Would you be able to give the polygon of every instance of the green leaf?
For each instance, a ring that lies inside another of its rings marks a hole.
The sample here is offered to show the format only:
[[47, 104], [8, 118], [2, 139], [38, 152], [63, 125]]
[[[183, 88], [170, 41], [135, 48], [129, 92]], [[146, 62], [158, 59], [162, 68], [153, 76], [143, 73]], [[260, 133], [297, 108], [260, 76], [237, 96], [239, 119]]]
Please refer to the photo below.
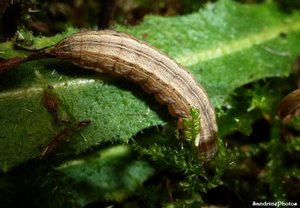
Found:
[[[147, 17], [143, 23], [133, 28], [126, 29], [118, 26], [118, 30], [125, 31], [154, 45], [169, 54], [182, 64], [191, 69], [199, 81], [207, 90], [210, 98], [218, 109], [227, 102], [223, 101], [237, 88], [255, 80], [268, 77], [287, 76], [291, 71], [291, 64], [299, 50], [295, 43], [300, 37], [300, 14], [287, 15], [280, 12], [274, 4], [252, 5], [241, 5], [227, 0], [223, 0], [215, 4], [208, 4], [205, 10], [190, 15], [166, 18], [162, 17]], [[56, 59], [51, 61], [37, 61], [22, 65], [16, 70], [1, 76], [0, 108], [2, 117], [0, 125], [4, 131], [1, 135], [1, 169], [6, 170], [19, 163], [36, 157], [38, 153], [38, 147], [45, 145], [54, 137], [60, 127], [54, 124], [41, 102], [42, 87], [34, 75], [34, 70], [39, 70], [48, 82], [47, 84], [52, 85], [70, 107], [73, 114], [77, 119], [92, 119], [92, 124], [79, 135], [72, 139], [72, 147], [77, 153], [102, 141], [121, 139], [121, 141], [126, 141], [135, 134], [145, 128], [163, 123], [155, 109], [160, 108], [152, 101], [142, 101], [145, 97], [140, 90], [133, 87], [125, 87], [129, 83], [120, 80], [110, 81], [95, 74], [88, 74], [80, 73], [78, 69], [64, 64]], [[51, 40], [43, 41], [43, 37], [34, 39], [40, 48], [59, 39], [55, 37]], [[225, 119], [227, 123], [236, 123], [232, 120]], [[3, 58], [11, 51], [6, 49]], [[69, 70], [75, 73], [66, 72], [65, 71]], [[75, 32], [70, 29], [69, 33]]]
[[291, 67], [293, 62], [300, 51], [297, 44], [299, 39], [300, 27], [300, 12], [294, 12], [291, 16], [281, 12], [273, 2], [257, 5], [243, 5], [227, 0], [221, 0], [214, 4], [208, 4], [205, 9], [191, 15], [172, 17], [168, 18], [152, 16], [147, 17], [142, 24], [132, 28], [117, 27], [117, 29], [127, 32], [134, 35], [139, 38], [151, 43], [164, 51], [180, 63], [190, 69], [202, 85], [204, 86], [213, 102], [217, 108], [221, 107], [225, 98], [237, 88], [246, 84], [262, 78], [285, 76], [289, 75], [292, 69]]
[[[44, 85], [38, 81], [33, 70], [29, 67], [36, 69], [43, 75], [48, 85], [54, 86], [54, 92], [63, 99], [63, 104], [73, 116], [79, 121], [87, 119], [91, 119], [91, 124], [87, 127], [71, 138], [65, 138], [73, 142], [65, 142], [63, 146], [67, 152], [73, 152], [78, 153], [102, 142], [111, 141], [121, 141], [126, 143], [130, 138], [142, 129], [163, 123], [159, 119], [157, 112], [150, 110], [149, 105], [154, 102], [153, 106], [157, 105], [154, 99], [148, 99], [140, 92], [132, 91], [137, 87], [126, 82], [121, 84], [117, 83], [118, 80], [107, 82], [100, 79], [94, 78], [97, 74], [89, 74], [94, 77], [85, 77], [85, 75], [62, 76], [55, 71], [46, 71], [44, 64], [55, 65], [52, 61], [44, 61], [36, 63], [28, 63], [13, 72], [17, 74], [23, 74], [22, 70], [26, 70], [27, 76], [31, 78], [30, 82], [26, 80], [26, 86], [15, 89], [7, 90], [1, 93], [0, 98], [0, 106], [2, 118], [0, 122], [2, 133], [0, 136], [1, 148], [1, 155], [0, 159], [1, 169], [4, 171], [19, 163], [36, 157], [39, 155], [41, 147], [48, 143], [58, 134], [61, 129], [61, 125], [55, 122], [43, 104], [42, 99]], [[22, 84], [23, 78], [16, 75], [15, 78], [16, 83]], [[6, 80], [10, 74], [2, 76], [2, 86], [5, 86], [4, 80]]]
[[[97, 184], [96, 190], [104, 189], [100, 183], [109, 182], [112, 178], [100, 179], [94, 176], [100, 172], [92, 172], [93, 168], [110, 167], [105, 174], [113, 170], [118, 170], [120, 163], [116, 162], [109, 166], [107, 161], [97, 158], [87, 161], [84, 152], [89, 149], [101, 152], [102, 144], [107, 142], [126, 143], [135, 135], [150, 127], [164, 124], [169, 118], [166, 108], [157, 104], [152, 96], [148, 96], [137, 86], [121, 79], [112, 78], [82, 69], [57, 59], [35, 61], [21, 65], [14, 70], [1, 75], [0, 80], [1, 91], [0, 96], [0, 167], [2, 171], [8, 171], [20, 164], [39, 156], [41, 148], [49, 143], [65, 126], [55, 120], [43, 104], [43, 92], [49, 84], [54, 87], [54, 94], [61, 99], [60, 106], [64, 112], [68, 112], [74, 123], [87, 119], [91, 119], [91, 124], [69, 136], [54, 154], [61, 165], [57, 168], [77, 183], [90, 181]], [[164, 17], [148, 16], [139, 26], [131, 27], [115, 26], [116, 30], [124, 31], [150, 43], [171, 56], [181, 64], [190, 69], [200, 83], [204, 86], [218, 113], [218, 125], [221, 130], [220, 137], [238, 129], [249, 134], [254, 119], [253, 112], [258, 109], [265, 112], [273, 102], [264, 102], [266, 91], [260, 93], [261, 97], [250, 98], [256, 91], [248, 92], [243, 96], [243, 86], [266, 78], [285, 77], [292, 73], [292, 62], [299, 53], [300, 25], [300, 13], [286, 14], [281, 12], [274, 3], [266, 3], [258, 5], [243, 5], [227, 0], [221, 0], [216, 3], [207, 5], [203, 10], [189, 15], [173, 17]], [[75, 186], [80, 203], [84, 204], [99, 199], [120, 200], [129, 195], [140, 184], [152, 175], [152, 169], [143, 161], [137, 160], [124, 161], [124, 169], [131, 171], [130, 167], [145, 167], [146, 171], [140, 175], [131, 177], [119, 194], [112, 191], [109, 196], [95, 194], [88, 197]], [[52, 38], [24, 36], [33, 40], [37, 49], [55, 44], [59, 40], [77, 30], [71, 28], [65, 33]], [[29, 53], [12, 50], [12, 42], [0, 44], [0, 57], [5, 58], [25, 55]], [[74, 163], [68, 163], [62, 156], [70, 156], [82, 153], [78, 158], [69, 159]], [[272, 96], [281, 97], [283, 93], [274, 90]], [[123, 181], [108, 185], [115, 189]], [[41, 74], [42, 80], [36, 76], [36, 70]], [[248, 99], [240, 101], [241, 96]], [[120, 176], [127, 175], [125, 170]], [[167, 154], [173, 151], [161, 151]], [[149, 129], [149, 134], [155, 130]], [[126, 154], [120, 157], [127, 158]], [[198, 187], [206, 187], [202, 184]], [[76, 163], [83, 160], [83, 163]]]
[[27, 202], [25, 206], [32, 207], [39, 207], [42, 203], [44, 207], [83, 207], [91, 202], [103, 200], [108, 201], [120, 201], [134, 194], [135, 190], [141, 187], [142, 183], [154, 174], [154, 169], [145, 161], [137, 159], [135, 154], [129, 146], [121, 145], [111, 145], [100, 151], [96, 151], [82, 156], [66, 160], [63, 163], [51, 165], [41, 161], [27, 165], [27, 167], [22, 167], [18, 173], [0, 177], [1, 205], [7, 207], [18, 207], [18, 202], [14, 202], [12, 199], [17, 196], [17, 189], [22, 195], [20, 201], [28, 199], [34, 199]]
[[85, 157], [75, 158], [59, 165], [56, 169], [64, 173], [68, 180], [72, 190], [72, 194], [78, 203], [83, 206], [90, 202], [100, 200], [109, 200], [120, 201], [131, 194], [148, 178], [153, 175], [154, 170], [147, 162], [140, 160], [136, 160], [129, 147], [127, 146], [114, 146], [94, 153]]

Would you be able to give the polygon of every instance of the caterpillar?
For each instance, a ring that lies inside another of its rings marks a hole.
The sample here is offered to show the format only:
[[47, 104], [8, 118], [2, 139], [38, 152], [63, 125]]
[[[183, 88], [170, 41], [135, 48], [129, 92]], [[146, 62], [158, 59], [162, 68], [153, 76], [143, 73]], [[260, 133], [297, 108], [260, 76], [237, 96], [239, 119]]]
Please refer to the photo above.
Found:
[[158, 102], [167, 106], [169, 113], [173, 116], [178, 118], [179, 128], [185, 128], [180, 124], [183, 119], [188, 119], [191, 117], [190, 112], [191, 108], [197, 108], [200, 112], [200, 121], [201, 127], [196, 140], [196, 146], [198, 147], [200, 154], [208, 158], [212, 158], [217, 150], [217, 132], [218, 130], [214, 110], [209, 101], [207, 94], [203, 88], [189, 72], [166, 55], [148, 44], [127, 34], [109, 30], [101, 30], [99, 31], [89, 31], [76, 33], [60, 41], [56, 45], [45, 50], [46, 54], [68, 60], [81, 67], [93, 70], [100, 73], [107, 73], [125, 78], [140, 85], [147, 92], [154, 95]]

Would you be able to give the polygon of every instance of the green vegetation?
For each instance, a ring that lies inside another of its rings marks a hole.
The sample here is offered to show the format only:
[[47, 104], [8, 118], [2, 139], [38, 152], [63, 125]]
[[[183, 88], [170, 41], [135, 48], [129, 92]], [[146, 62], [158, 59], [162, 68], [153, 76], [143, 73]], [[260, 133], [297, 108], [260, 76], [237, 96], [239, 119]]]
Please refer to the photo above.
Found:
[[[206, 90], [216, 110], [219, 129], [219, 150], [215, 158], [208, 162], [199, 156], [193, 142], [194, 132], [200, 125], [190, 120], [189, 141], [184, 141], [178, 138], [175, 121], [167, 112], [166, 107], [158, 104], [153, 97], [146, 94], [136, 85], [124, 80], [82, 69], [62, 60], [56, 59], [47, 59], [28, 62], [0, 75], [0, 170], [0, 207], [19, 206], [32, 207], [198, 207], [204, 204], [226, 205], [250, 207], [253, 201], [282, 201], [299, 202], [300, 179], [299, 160], [300, 147], [299, 130], [299, 121], [295, 120], [287, 126], [282, 124], [277, 115], [277, 106], [282, 98], [297, 87], [295, 61], [300, 52], [300, 11], [284, 13], [275, 2], [266, 2], [258, 4], [244, 4], [226, 0], [220, 0], [213, 3], [209, 3], [190, 14], [167, 17], [149, 15], [138, 25], [130, 27], [116, 24], [113, 29], [128, 33], [155, 46], [169, 55], [191, 71]], [[34, 36], [26, 29], [19, 29], [19, 33], [26, 40], [33, 42], [32, 48], [42, 48], [56, 43], [63, 38], [77, 31], [74, 26], [67, 26], [64, 32], [52, 37]], [[71, 126], [72, 130], [54, 152], [42, 159], [38, 159], [41, 149], [46, 146], [61, 132]], [[70, 120], [71, 124], [59, 123], [51, 114], [43, 102], [43, 95], [49, 86], [54, 87], [49, 93], [57, 100], [59, 120]], [[0, 44], [0, 57], [6, 59], [18, 56], [25, 56], [30, 53], [13, 49], [14, 39]], [[74, 125], [87, 119], [92, 122], [86, 128], [74, 129]], [[197, 117], [197, 112], [191, 112]]]

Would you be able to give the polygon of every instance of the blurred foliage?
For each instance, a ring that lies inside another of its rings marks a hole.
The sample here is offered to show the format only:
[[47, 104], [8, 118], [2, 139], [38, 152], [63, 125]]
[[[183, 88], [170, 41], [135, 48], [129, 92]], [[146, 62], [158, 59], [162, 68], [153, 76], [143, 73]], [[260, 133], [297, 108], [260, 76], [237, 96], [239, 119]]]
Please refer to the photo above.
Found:
[[[214, 0], [202, 0], [198, 1], [190, 0], [159, 0], [155, 1], [147, 0], [112, 0], [108, 1], [104, 0], [76, 0], [72, 1], [68, 0], [53, 1], [27, 0], [2, 0], [0, 3], [0, 17], [2, 16], [0, 23], [0, 42], [13, 36], [17, 30], [24, 27], [30, 30], [37, 35], [41, 34], [49, 36], [64, 31], [69, 24], [79, 28], [93, 28], [97, 27], [102, 28], [110, 27], [115, 24], [135, 25], [141, 22], [145, 16], [150, 15], [173, 16], [186, 14], [198, 11], [208, 2], [214, 2]], [[284, 12], [291, 12], [300, 8], [300, 2], [292, 0], [274, 0]], [[262, 3], [268, 0], [235, 0], [244, 3]]]

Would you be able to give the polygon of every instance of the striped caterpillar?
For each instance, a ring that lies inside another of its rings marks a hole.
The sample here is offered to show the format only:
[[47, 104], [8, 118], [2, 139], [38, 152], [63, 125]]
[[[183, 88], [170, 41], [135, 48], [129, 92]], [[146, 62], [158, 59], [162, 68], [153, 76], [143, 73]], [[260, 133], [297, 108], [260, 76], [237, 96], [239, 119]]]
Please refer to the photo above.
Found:
[[217, 125], [214, 111], [208, 99], [206, 92], [197, 82], [189, 72], [166, 55], [149, 45], [126, 34], [108, 30], [94, 31], [80, 32], [72, 35], [61, 41], [51, 48], [46, 49], [46, 54], [69, 60], [73, 63], [82, 67], [92, 69], [100, 73], [108, 73], [123, 77], [136, 83], [140, 84], [145, 91], [154, 95], [158, 102], [167, 105], [169, 113], [179, 119], [178, 123], [182, 123], [182, 119], [188, 119], [191, 117], [190, 112], [191, 108], [198, 108], [201, 116], [199, 121], [201, 126], [200, 131], [196, 138], [195, 143], [199, 150], [201, 155], [203, 155], [207, 158], [212, 158], [217, 150]]

